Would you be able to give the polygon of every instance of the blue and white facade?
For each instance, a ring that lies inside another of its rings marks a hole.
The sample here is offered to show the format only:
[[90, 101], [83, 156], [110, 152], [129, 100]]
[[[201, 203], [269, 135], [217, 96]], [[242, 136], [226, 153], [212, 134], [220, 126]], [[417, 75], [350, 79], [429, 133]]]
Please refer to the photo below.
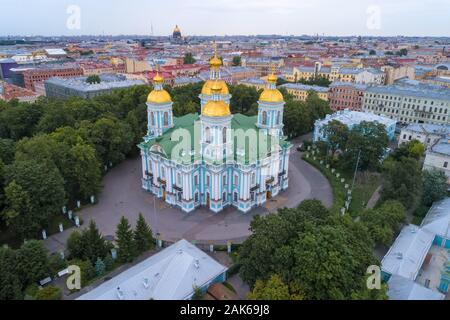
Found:
[[[245, 213], [257, 206], [261, 206], [269, 199], [288, 187], [289, 154], [291, 146], [283, 135], [283, 101], [275, 102], [259, 101], [259, 116], [250, 117], [240, 114], [230, 114], [229, 109], [229, 101], [231, 97], [225, 83], [220, 80], [220, 72], [212, 70], [210, 80], [206, 82], [200, 96], [202, 108], [202, 114], [189, 114], [182, 117], [172, 117], [172, 102], [153, 103], [149, 96], [148, 109], [149, 117], [148, 134], [140, 145], [142, 158], [142, 184], [143, 188], [161, 198], [167, 203], [188, 213], [203, 205], [213, 212], [219, 212], [230, 205]], [[266, 89], [278, 91], [270, 86]]]

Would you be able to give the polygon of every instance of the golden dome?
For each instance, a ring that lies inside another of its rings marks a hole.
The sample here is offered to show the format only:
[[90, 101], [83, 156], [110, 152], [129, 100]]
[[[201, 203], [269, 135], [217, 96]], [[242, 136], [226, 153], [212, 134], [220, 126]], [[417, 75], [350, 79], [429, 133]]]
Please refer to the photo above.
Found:
[[211, 58], [209, 62], [211, 67], [216, 68], [217, 68], [221, 67], [222, 63], [222, 60], [215, 55], [213, 58]]
[[153, 82], [157, 84], [161, 84], [165, 81], [164, 80], [162, 76], [161, 77], [158, 71], [157, 73], [153, 79]]
[[172, 102], [172, 100], [169, 94], [166, 90], [162, 89], [163, 90], [154, 90], [148, 95], [147, 102], [150, 103], [159, 104], [164, 103], [168, 103]]
[[277, 89], [265, 89], [261, 94], [260, 98], [259, 100], [263, 102], [268, 102], [275, 103], [284, 102], [284, 99], [282, 93]]
[[229, 90], [227, 84], [222, 80], [207, 80], [204, 85], [202, 89], [201, 94], [206, 95], [211, 95], [213, 94], [212, 89], [215, 83], [217, 82], [221, 88], [219, 94], [222, 95], [227, 95], [229, 94]]
[[223, 100], [218, 101], [215, 101], [211, 100], [206, 103], [203, 109], [202, 115], [212, 117], [220, 117], [232, 115], [231, 114], [228, 103], [227, 105]]
[[274, 73], [273, 73], [269, 75], [267, 79], [269, 83], [276, 83], [278, 78], [277, 77]]
[[178, 26], [177, 24], [173, 32], [176, 33], [181, 33], [181, 31], [179, 27]]

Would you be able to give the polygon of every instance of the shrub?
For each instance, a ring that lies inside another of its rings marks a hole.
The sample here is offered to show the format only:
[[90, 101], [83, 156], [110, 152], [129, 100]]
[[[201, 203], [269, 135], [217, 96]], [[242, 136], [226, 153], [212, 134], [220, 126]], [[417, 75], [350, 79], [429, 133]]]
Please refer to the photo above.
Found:
[[48, 286], [38, 291], [36, 296], [37, 300], [60, 300], [62, 297], [62, 292], [60, 288], [52, 286]]

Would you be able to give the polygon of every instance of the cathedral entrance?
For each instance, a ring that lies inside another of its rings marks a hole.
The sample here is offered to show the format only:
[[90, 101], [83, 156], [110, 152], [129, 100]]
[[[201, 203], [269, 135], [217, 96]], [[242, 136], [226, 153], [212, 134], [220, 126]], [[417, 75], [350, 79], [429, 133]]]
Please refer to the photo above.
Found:
[[165, 188], [163, 188], [162, 193], [162, 200], [165, 201], [166, 199], [166, 192]]
[[267, 193], [266, 197], [268, 201], [269, 200], [272, 198], [272, 191], [268, 190]]

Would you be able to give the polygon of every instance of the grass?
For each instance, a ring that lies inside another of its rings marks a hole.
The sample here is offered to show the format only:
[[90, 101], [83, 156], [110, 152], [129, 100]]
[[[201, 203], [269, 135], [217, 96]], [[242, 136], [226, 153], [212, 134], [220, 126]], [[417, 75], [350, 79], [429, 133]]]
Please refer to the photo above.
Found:
[[341, 209], [345, 205], [346, 191], [343, 184], [340, 182], [340, 178], [338, 179], [335, 175], [331, 173], [331, 170], [320, 164], [320, 160], [316, 158], [316, 161], [310, 156], [309, 158], [303, 157], [303, 160], [310, 164], [316, 168], [326, 177], [330, 184], [332, 189], [333, 195], [333, 205], [331, 209], [333, 213], [339, 214]]
[[[328, 170], [325, 165], [321, 165], [318, 156], [315, 161], [311, 156], [307, 159], [304, 155], [303, 160], [314, 166], [316, 168], [326, 177], [332, 187], [333, 195], [333, 203], [332, 212], [340, 215], [341, 209], [345, 205], [347, 190], [344, 186], [348, 183], [351, 187], [353, 175], [337, 170], [340, 174], [339, 178], [336, 177], [336, 170], [334, 175], [329, 168]], [[366, 208], [366, 206], [372, 195], [381, 183], [381, 176], [377, 173], [365, 172], [363, 173], [358, 173], [355, 182], [354, 188], [352, 194], [352, 200], [349, 207], [350, 214], [357, 214]], [[340, 182], [342, 178], [346, 179], [344, 183]]]

